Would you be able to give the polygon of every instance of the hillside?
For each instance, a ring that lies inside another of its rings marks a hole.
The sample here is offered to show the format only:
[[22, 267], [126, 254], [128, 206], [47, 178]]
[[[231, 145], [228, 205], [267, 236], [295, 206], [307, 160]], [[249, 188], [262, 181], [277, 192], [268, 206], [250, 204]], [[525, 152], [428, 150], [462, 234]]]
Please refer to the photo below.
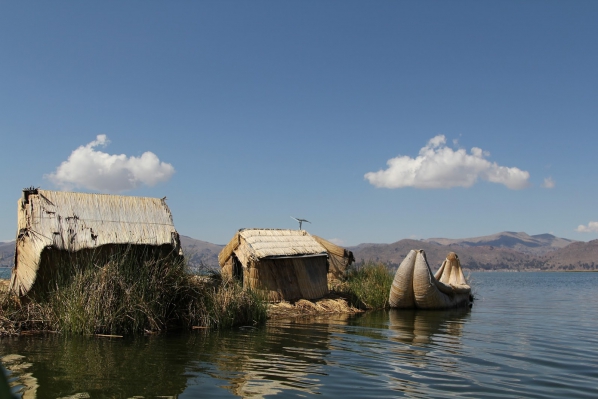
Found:
[[[198, 240], [185, 236], [180, 236], [181, 244], [184, 254], [187, 259], [190, 266], [195, 269], [206, 268], [218, 268], [218, 263], [217, 258], [218, 254], [224, 246]], [[0, 243], [0, 267], [12, 267], [14, 260], [15, 241]]]
[[492, 235], [479, 237], [459, 239], [435, 238], [427, 239], [423, 241], [445, 245], [456, 245], [462, 247], [472, 247], [489, 246], [503, 248], [510, 248], [518, 252], [535, 255], [543, 255], [558, 249], [563, 248], [576, 241], [557, 237], [550, 234], [541, 234], [531, 236], [523, 232], [502, 232]]
[[218, 245], [181, 235], [180, 238], [182, 248], [189, 265], [195, 269], [214, 269], [219, 270], [218, 259], [218, 255], [224, 246], [225, 245]]
[[0, 242], [0, 267], [12, 267], [14, 260], [15, 241], [8, 242]]
[[576, 242], [564, 248], [546, 255], [543, 260], [547, 268], [552, 269], [577, 270], [598, 270], [598, 240], [593, 240], [586, 243], [582, 242]]
[[491, 246], [484, 246], [466, 247], [454, 244], [448, 245], [442, 245], [436, 242], [419, 241], [406, 239], [390, 244], [362, 244], [358, 246], [349, 248], [354, 254], [357, 261], [365, 261], [369, 260], [380, 261], [388, 264], [394, 268], [397, 267], [411, 249], [423, 249], [426, 253], [427, 259], [433, 271], [436, 271], [449, 252], [455, 252], [459, 257], [464, 268], [472, 270], [511, 270], [540, 269], [542, 265], [541, 259], [536, 256], [520, 252], [510, 248], [499, 248]]
[[456, 239], [436, 238], [424, 240], [402, 240], [389, 244], [362, 244], [349, 248], [354, 253], [356, 260], [361, 262], [369, 260], [380, 261], [388, 264], [392, 267], [397, 267], [410, 249], [422, 249], [426, 251], [429, 264], [433, 271], [437, 270], [447, 253], [451, 251], [457, 253], [460, 258], [463, 267], [470, 270], [545, 270], [549, 271], [564, 270], [598, 270], [598, 240], [587, 242], [580, 242], [556, 237], [549, 234], [545, 234], [530, 236], [525, 233], [504, 232], [488, 236], [463, 239]]
[[[435, 238], [423, 240], [404, 239], [390, 244], [362, 244], [349, 248], [354, 254], [358, 263], [369, 260], [384, 262], [393, 267], [397, 267], [411, 249], [425, 249], [431, 269], [435, 271], [449, 252], [456, 252], [460, 257], [463, 267], [470, 270], [598, 270], [598, 240], [587, 242], [578, 242], [545, 234], [530, 236], [525, 233], [503, 232], [488, 236], [460, 239]], [[190, 266], [194, 269], [219, 269], [217, 256], [224, 246], [198, 240], [185, 236], [181, 236], [181, 245]], [[0, 267], [11, 267], [13, 263], [14, 249], [14, 241], [0, 244]]]

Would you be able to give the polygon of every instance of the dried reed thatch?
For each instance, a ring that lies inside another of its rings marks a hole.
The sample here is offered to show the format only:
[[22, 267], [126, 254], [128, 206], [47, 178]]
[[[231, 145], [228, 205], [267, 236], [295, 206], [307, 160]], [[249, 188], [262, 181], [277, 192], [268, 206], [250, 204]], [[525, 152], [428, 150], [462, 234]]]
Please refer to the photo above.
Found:
[[23, 191], [23, 196], [18, 202], [18, 233], [16, 241], [15, 262], [12, 273], [10, 287], [13, 292], [19, 295], [25, 295], [32, 289], [41, 272], [46, 273], [53, 268], [51, 260], [61, 253], [71, 254], [84, 250], [93, 250], [121, 245], [139, 245], [157, 247], [182, 255], [178, 233], [174, 227], [171, 213], [164, 199], [40, 190], [32, 188]]
[[352, 252], [320, 237], [314, 235], [313, 238], [325, 248], [329, 255], [328, 260], [328, 282], [337, 281], [343, 281], [346, 274], [347, 268], [356, 261]]
[[269, 319], [274, 319], [298, 317], [331, 314], [350, 314], [363, 312], [364, 311], [351, 305], [349, 301], [345, 298], [337, 295], [330, 294], [323, 298], [316, 300], [310, 300], [302, 299], [292, 303], [284, 301], [268, 306], [268, 315]]
[[261, 229], [240, 229], [220, 253], [218, 258], [224, 276], [242, 279], [244, 287], [263, 290], [271, 301], [320, 298], [328, 293], [327, 278], [327, 250], [305, 231], [301, 230]]
[[471, 305], [471, 290], [464, 277], [458, 256], [453, 252], [449, 253], [447, 257], [435, 275], [432, 274], [423, 250], [411, 250], [398, 268], [390, 291], [389, 302], [391, 307], [400, 308], [445, 309]]

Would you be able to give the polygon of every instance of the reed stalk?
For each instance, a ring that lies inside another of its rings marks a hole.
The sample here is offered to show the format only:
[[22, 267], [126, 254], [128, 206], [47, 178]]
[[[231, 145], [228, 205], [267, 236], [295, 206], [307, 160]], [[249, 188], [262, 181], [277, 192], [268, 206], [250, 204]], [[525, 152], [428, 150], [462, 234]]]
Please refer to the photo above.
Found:
[[21, 299], [16, 298], [7, 291], [0, 293], [0, 335], [10, 335], [25, 331], [53, 331], [68, 334], [109, 334], [128, 335], [159, 332], [165, 330], [198, 326], [209, 328], [228, 328], [238, 325], [263, 323], [266, 319], [266, 301], [252, 290], [244, 290], [235, 282], [197, 276], [190, 274], [184, 258], [155, 248], [131, 245], [106, 252], [53, 253], [54, 271], [43, 276], [43, 286], [39, 286], [35, 294]]
[[389, 304], [388, 301], [390, 289], [393, 281], [393, 275], [389, 269], [385, 264], [368, 261], [360, 265], [353, 266], [348, 270], [346, 280], [338, 289], [342, 292], [348, 295], [353, 306], [360, 308], [375, 309], [381, 309], [388, 308]]

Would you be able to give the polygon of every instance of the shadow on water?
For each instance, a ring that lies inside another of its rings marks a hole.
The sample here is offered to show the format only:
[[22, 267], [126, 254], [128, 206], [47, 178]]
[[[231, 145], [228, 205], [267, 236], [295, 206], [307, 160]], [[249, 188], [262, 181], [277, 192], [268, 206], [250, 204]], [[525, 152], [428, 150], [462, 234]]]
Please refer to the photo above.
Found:
[[41, 398], [88, 397], [94, 398], [165, 397], [175, 398], [184, 392], [191, 395], [256, 397], [282, 392], [317, 393], [318, 375], [323, 375], [330, 344], [331, 329], [345, 324], [349, 316], [334, 316], [326, 319], [280, 320], [259, 328], [248, 327], [230, 331], [202, 331], [195, 333], [128, 339], [114, 339], [83, 337], [43, 336], [3, 338], [0, 342], [2, 350], [0, 356], [9, 373], [9, 378], [14, 392], [24, 399]]
[[7, 338], [2, 340], [2, 361], [10, 373], [9, 378], [15, 391], [24, 399], [31, 398], [58, 398], [77, 394], [81, 397], [131, 397], [135, 395], [147, 396], [160, 395], [174, 398], [185, 389], [187, 380], [184, 374], [186, 363], [191, 362], [191, 355], [182, 350], [174, 351], [158, 338], [131, 340], [76, 337], [48, 336], [34, 337]]

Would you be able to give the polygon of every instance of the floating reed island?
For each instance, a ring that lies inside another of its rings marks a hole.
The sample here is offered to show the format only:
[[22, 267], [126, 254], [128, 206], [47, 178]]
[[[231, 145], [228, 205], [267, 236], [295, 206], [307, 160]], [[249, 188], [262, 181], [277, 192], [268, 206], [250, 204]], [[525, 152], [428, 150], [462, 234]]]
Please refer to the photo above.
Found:
[[471, 307], [473, 300], [470, 287], [467, 283], [462, 271], [461, 265], [458, 257], [454, 252], [450, 252], [435, 275], [432, 274], [424, 250], [411, 250], [397, 269], [390, 292], [389, 299], [390, 306], [394, 308], [413, 309], [446, 309], [462, 307]]
[[18, 202], [18, 230], [15, 252], [15, 261], [9, 286], [0, 296], [0, 334], [17, 334], [24, 331], [50, 331], [79, 334], [126, 334], [153, 333], [175, 328], [222, 328], [240, 324], [256, 324], [266, 321], [266, 303], [254, 292], [222, 279], [202, 279], [189, 273], [180, 245], [179, 235], [174, 226], [171, 213], [164, 199], [50, 191], [31, 188], [23, 191], [23, 196]]
[[28, 188], [18, 202], [18, 229], [13, 270], [9, 284], [0, 286], [0, 335], [47, 331], [74, 334], [118, 335], [152, 333], [181, 328], [227, 328], [238, 325], [253, 325], [264, 323], [268, 317], [288, 317], [328, 313], [358, 312], [363, 309], [388, 307], [388, 299], [373, 299], [391, 288], [392, 276], [386, 266], [369, 264], [353, 268], [354, 258], [352, 252], [302, 230], [261, 229], [240, 229], [219, 255], [221, 273], [200, 277], [189, 272], [171, 214], [165, 199], [53, 191]]

